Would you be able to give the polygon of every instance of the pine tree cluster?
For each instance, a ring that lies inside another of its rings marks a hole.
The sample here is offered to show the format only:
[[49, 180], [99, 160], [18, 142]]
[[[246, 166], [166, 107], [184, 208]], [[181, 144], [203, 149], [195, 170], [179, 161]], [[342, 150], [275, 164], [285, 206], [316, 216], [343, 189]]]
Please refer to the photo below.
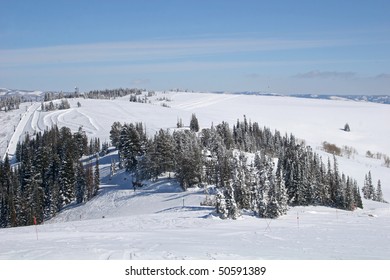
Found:
[[95, 90], [83, 94], [85, 98], [94, 99], [112, 99], [129, 95], [137, 96], [135, 95], [141, 95], [144, 90], [135, 88], [130, 88], [132, 89], [126, 88], [120, 88], [116, 89]]
[[4, 161], [0, 163], [0, 227], [9, 227], [31, 225], [35, 219], [39, 223], [53, 216], [64, 207], [72, 202], [81, 203], [87, 201], [97, 194], [99, 187], [99, 171], [98, 160], [94, 159], [89, 163], [84, 165], [79, 159], [86, 153], [88, 140], [84, 132], [80, 130], [72, 134], [69, 128], [53, 126], [50, 130], [39, 133], [32, 140], [28, 134], [22, 143], [18, 145], [16, 156], [18, 163], [12, 167], [7, 156]]
[[[78, 89], [73, 92], [66, 92], [68, 93], [60, 92], [45, 92], [43, 100], [47, 102], [59, 99], [68, 98], [79, 98], [81, 97], [91, 99], [113, 99], [129, 95], [138, 96], [142, 94], [145, 90], [134, 88], [131, 89], [127, 88], [119, 88], [117, 89], [93, 90], [86, 93], [79, 93]], [[152, 91], [147, 92], [147, 98], [156, 94]]]
[[67, 99], [61, 99], [61, 102], [56, 104], [55, 105], [52, 101], [48, 102], [42, 102], [41, 105], [41, 110], [47, 112], [47, 111], [62, 110], [69, 109], [70, 107], [70, 105]]
[[16, 109], [19, 109], [20, 104], [22, 101], [20, 97], [16, 96], [11, 96], [9, 97], [0, 97], [0, 111], [4, 110], [5, 112]]
[[364, 185], [362, 188], [363, 195], [365, 199], [381, 202], [386, 202], [384, 199], [380, 180], [378, 180], [376, 189], [373, 184], [372, 179], [371, 171], [369, 171], [365, 176]]
[[251, 210], [260, 217], [274, 218], [286, 213], [288, 205], [321, 205], [350, 210], [363, 207], [358, 186], [355, 180], [339, 172], [336, 157], [333, 157], [333, 165], [329, 158], [327, 167], [321, 158], [308, 147], [297, 141], [293, 135], [283, 136], [277, 131], [273, 132], [267, 128], [260, 128], [258, 123], [250, 123], [244, 116], [244, 121], [237, 121], [232, 130], [226, 122], [202, 130], [196, 134], [195, 129], [187, 130], [178, 130], [171, 133], [161, 129], [153, 138], [148, 139], [141, 123], [121, 125], [118, 121], [112, 125], [110, 138], [113, 145], [118, 148], [121, 161], [124, 167], [139, 180], [155, 179], [162, 173], [173, 173], [184, 190], [195, 185], [213, 185], [217, 187], [216, 204], [217, 212], [224, 218], [236, 218], [242, 209]]

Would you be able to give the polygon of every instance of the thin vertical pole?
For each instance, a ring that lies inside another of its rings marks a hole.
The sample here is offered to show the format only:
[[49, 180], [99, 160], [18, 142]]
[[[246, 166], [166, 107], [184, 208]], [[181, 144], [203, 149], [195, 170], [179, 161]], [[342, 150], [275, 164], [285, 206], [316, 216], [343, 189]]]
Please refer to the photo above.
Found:
[[37, 222], [36, 217], [34, 216], [33, 218], [36, 232], [36, 237], [38, 241], [38, 237]]

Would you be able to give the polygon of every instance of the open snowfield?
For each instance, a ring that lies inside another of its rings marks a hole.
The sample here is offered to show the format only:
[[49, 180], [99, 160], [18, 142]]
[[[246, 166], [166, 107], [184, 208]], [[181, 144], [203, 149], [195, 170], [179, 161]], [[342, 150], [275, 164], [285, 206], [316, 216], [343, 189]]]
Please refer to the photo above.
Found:
[[[390, 259], [390, 204], [363, 201], [365, 208], [352, 212], [323, 207], [296, 207], [289, 210], [288, 215], [272, 220], [259, 219], [245, 214], [238, 220], [222, 220], [214, 216], [212, 208], [199, 206], [205, 195], [200, 189], [183, 192], [173, 180], [164, 178], [135, 192], [131, 187], [131, 177], [120, 171], [110, 180], [108, 175], [111, 158], [116, 154], [110, 154], [101, 161], [102, 190], [99, 195], [84, 205], [68, 208], [43, 225], [0, 230], [0, 259]], [[14, 153], [17, 139], [27, 132], [40, 131], [52, 125], [67, 126], [76, 132], [81, 125], [89, 137], [99, 137], [102, 142], [109, 141], [109, 132], [113, 122], [143, 122], [151, 136], [160, 128], [175, 129], [178, 117], [188, 126], [192, 112], [196, 114], [202, 128], [225, 121], [232, 125], [244, 115], [250, 120], [285, 133], [292, 133], [297, 137], [304, 140], [327, 160], [327, 153], [318, 150], [323, 140], [341, 146], [346, 145], [355, 148], [359, 153], [350, 159], [338, 157], [340, 170], [357, 179], [361, 187], [366, 173], [371, 170], [374, 182], [381, 180], [385, 199], [390, 200], [390, 169], [383, 166], [383, 160], [365, 158], [366, 151], [379, 152], [390, 155], [390, 127], [387, 123], [390, 118], [390, 106], [372, 103], [337, 100], [302, 99], [289, 97], [194, 93], [158, 93], [152, 100], [152, 104], [130, 103], [127, 97], [114, 100], [104, 100], [70, 99], [71, 109], [51, 112], [41, 112], [39, 103], [32, 105], [18, 125], [8, 148], [10, 154]], [[348, 122], [351, 128], [349, 133], [339, 130]], [[156, 101], [162, 97], [167, 97], [172, 101]], [[1, 118], [2, 125], [6, 123], [6, 118]], [[82, 104], [79, 109], [76, 105], [78, 101]], [[169, 107], [159, 106], [165, 102]], [[10, 140], [8, 129], [6, 133]]]

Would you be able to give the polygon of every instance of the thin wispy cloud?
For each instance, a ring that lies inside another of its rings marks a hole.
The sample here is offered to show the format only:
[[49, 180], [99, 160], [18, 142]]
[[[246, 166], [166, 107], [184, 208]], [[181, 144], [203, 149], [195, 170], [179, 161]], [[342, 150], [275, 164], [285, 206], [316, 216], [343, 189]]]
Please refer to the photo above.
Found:
[[382, 73], [374, 77], [377, 79], [389, 79], [390, 81], [390, 74], [388, 73]]
[[207, 39], [167, 40], [144, 41], [90, 44], [71, 45], [37, 48], [4, 50], [0, 50], [0, 64], [3, 67], [15, 67], [25, 65], [59, 64], [70, 63], [117, 63], [129, 61], [147, 61], [171, 59], [177, 59], [237, 53], [238, 54], [254, 52], [319, 48], [330, 47], [346, 43], [342, 41], [316, 40], [294, 40], [272, 39], [255, 39], [229, 38], [227, 39]]
[[357, 73], [353, 72], [349, 72], [331, 71], [320, 71], [315, 70], [304, 73], [301, 73], [294, 76], [295, 78], [312, 79], [349, 79], [357, 77]]
[[136, 85], [144, 85], [149, 84], [151, 80], [149, 79], [134, 79], [136, 80], [132, 80], [131, 83], [131, 84]]

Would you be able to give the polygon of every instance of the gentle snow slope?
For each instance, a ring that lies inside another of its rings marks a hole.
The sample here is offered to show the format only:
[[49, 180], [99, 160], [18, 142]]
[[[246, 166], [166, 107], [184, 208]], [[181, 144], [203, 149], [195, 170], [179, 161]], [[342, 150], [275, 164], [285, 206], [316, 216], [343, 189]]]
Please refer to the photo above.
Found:
[[[381, 204], [371, 202], [367, 204], [370, 209], [348, 212], [322, 207], [298, 207], [291, 209], [287, 215], [272, 221], [248, 216], [244, 216], [238, 220], [221, 220], [211, 215], [212, 209], [198, 206], [203, 194], [199, 191], [182, 192], [173, 182], [163, 181], [158, 187], [152, 185], [143, 190], [122, 189], [124, 185], [105, 190], [102, 194], [86, 205], [64, 211], [56, 218], [44, 225], [2, 230], [0, 258], [5, 259], [386, 259], [390, 258], [389, 225], [390, 209]], [[35, 229], [39, 232], [37, 240]]]
[[[322, 207], [296, 207], [291, 209], [287, 215], [275, 220], [261, 219], [246, 215], [237, 220], [222, 220], [214, 216], [212, 207], [200, 207], [200, 203], [205, 197], [204, 191], [196, 189], [184, 193], [174, 180], [165, 178], [135, 191], [130, 186], [130, 179], [124, 172], [119, 172], [110, 180], [108, 176], [103, 178], [101, 194], [86, 204], [70, 208], [62, 212], [55, 218], [43, 225], [1, 230], [0, 249], [0, 259], [386, 259], [390, 258], [390, 205], [371, 202], [365, 202], [367, 209], [351, 212]], [[110, 161], [109, 157], [102, 159], [102, 173], [107, 175]]]
[[[108, 171], [113, 153], [101, 159], [102, 188], [99, 195], [85, 205], [71, 206], [43, 225], [0, 230], [0, 259], [7, 259], [390, 259], [390, 205], [364, 200], [364, 209], [351, 212], [322, 207], [292, 207], [287, 215], [275, 220], [259, 219], [245, 214], [238, 220], [222, 220], [214, 216], [212, 208], [199, 206], [205, 195], [199, 188], [184, 193], [173, 179], [164, 178], [135, 192], [131, 187], [131, 177], [120, 171], [110, 180]], [[111, 124], [115, 121], [128, 122], [143, 121], [151, 135], [161, 127], [174, 129], [178, 118], [188, 125], [192, 113], [196, 113], [201, 125], [206, 127], [226, 120], [232, 125], [245, 114], [248, 119], [283, 132], [291, 132], [308, 143], [315, 149], [324, 141], [355, 147], [359, 153], [353, 159], [339, 158], [340, 170], [355, 177], [361, 184], [365, 174], [371, 169], [374, 180], [381, 179], [385, 198], [390, 199], [390, 169], [381, 166], [383, 161], [365, 158], [364, 154], [368, 150], [390, 154], [389, 142], [390, 128], [386, 123], [390, 116], [390, 106], [385, 105], [347, 101], [301, 99], [285, 97], [246, 96], [240, 95], [185, 93], [159, 93], [150, 104], [129, 103], [127, 98], [113, 100], [70, 100], [72, 108], [64, 111], [42, 112], [37, 104], [26, 116], [26, 121], [19, 125], [13, 138], [17, 139], [25, 133], [43, 129], [56, 123], [62, 126], [68, 126], [75, 131], [81, 126], [87, 131], [89, 137], [100, 137], [102, 141], [108, 141]], [[353, 130], [349, 133], [340, 130], [347, 121]], [[161, 96], [173, 101], [164, 101], [170, 108], [159, 106]], [[326, 161], [327, 154], [318, 150]], [[77, 108], [77, 101], [83, 106]], [[10, 146], [10, 152], [14, 151], [14, 147]]]
[[[380, 152], [390, 156], [390, 127], [387, 123], [390, 118], [390, 106], [375, 103], [335, 100], [322, 100], [275, 96], [255, 96], [224, 94], [198, 93], [159, 93], [151, 99], [152, 104], [133, 103], [128, 101], [128, 97], [110, 100], [70, 99], [72, 108], [67, 110], [47, 112], [41, 112], [39, 105], [33, 105], [35, 111], [30, 108], [27, 116], [23, 118], [27, 123], [22, 122], [18, 127], [13, 139], [17, 139], [26, 132], [41, 131], [55, 124], [69, 127], [76, 132], [80, 126], [86, 131], [89, 137], [99, 137], [102, 142], [109, 141], [109, 132], [114, 121], [127, 122], [143, 122], [146, 126], [148, 133], [152, 135], [161, 128], [168, 129], [175, 129], [178, 118], [182, 118], [185, 125], [189, 125], [191, 114], [195, 112], [202, 127], [210, 127], [226, 120], [231, 126], [239, 119], [243, 120], [244, 115], [250, 120], [285, 133], [292, 133], [297, 137], [305, 140], [307, 144], [316, 149], [325, 141], [341, 146], [349, 146], [355, 148], [359, 154], [351, 160], [339, 158], [341, 171], [353, 176], [362, 184], [366, 173], [371, 170], [375, 184], [380, 178], [384, 189], [385, 197], [390, 197], [390, 169], [383, 167], [383, 160], [366, 159], [365, 154], [368, 150], [374, 153]], [[352, 132], [345, 132], [340, 129], [348, 122]], [[12, 141], [13, 145], [9, 147], [9, 154], [13, 154], [16, 147], [16, 141]], [[323, 155], [325, 161], [329, 155], [318, 151]], [[167, 104], [170, 108], [158, 106], [163, 103]], [[81, 108], [76, 107], [77, 102], [81, 102]], [[163, 98], [171, 101], [157, 101]]]

